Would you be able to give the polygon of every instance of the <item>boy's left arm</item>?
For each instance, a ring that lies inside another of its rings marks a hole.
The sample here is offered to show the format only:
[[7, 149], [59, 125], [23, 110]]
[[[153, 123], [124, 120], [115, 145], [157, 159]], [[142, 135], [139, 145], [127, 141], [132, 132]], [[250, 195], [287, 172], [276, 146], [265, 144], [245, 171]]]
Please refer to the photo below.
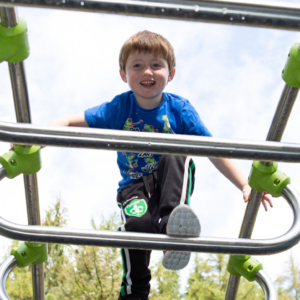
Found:
[[[210, 160], [221, 173], [227, 178], [238, 188], [243, 192], [243, 197], [245, 202], [248, 202], [250, 199], [251, 188], [249, 185], [247, 180], [237, 165], [234, 161], [230, 159], [220, 158], [210, 158]], [[263, 196], [262, 203], [266, 211], [267, 211], [268, 208], [267, 203], [269, 203], [270, 207], [273, 207], [271, 194], [270, 195], [265, 192], [264, 192]]]

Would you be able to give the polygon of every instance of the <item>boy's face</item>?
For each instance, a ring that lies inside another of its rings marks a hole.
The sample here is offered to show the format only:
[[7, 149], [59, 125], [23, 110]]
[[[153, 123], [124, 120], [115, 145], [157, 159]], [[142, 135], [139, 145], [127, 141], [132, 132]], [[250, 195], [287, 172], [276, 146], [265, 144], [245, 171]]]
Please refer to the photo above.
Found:
[[172, 80], [175, 73], [175, 69], [169, 72], [168, 64], [161, 53], [155, 56], [151, 53], [140, 53], [137, 51], [130, 54], [127, 60], [125, 71], [120, 70], [120, 74], [123, 81], [129, 84], [136, 97], [138, 104], [142, 107], [148, 109], [154, 108], [162, 102], [162, 93], [168, 82]]

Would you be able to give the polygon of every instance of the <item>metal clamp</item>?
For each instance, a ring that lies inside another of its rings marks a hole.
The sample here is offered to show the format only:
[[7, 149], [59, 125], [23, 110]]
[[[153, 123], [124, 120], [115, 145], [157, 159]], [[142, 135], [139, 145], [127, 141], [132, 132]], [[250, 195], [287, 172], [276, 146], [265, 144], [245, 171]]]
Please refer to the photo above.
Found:
[[35, 243], [25, 242], [16, 249], [11, 250], [11, 254], [15, 257], [18, 262], [18, 267], [24, 267], [28, 266], [32, 264], [40, 264], [46, 261], [47, 260], [48, 252], [48, 246], [47, 244]]
[[30, 50], [29, 46], [27, 30], [27, 26], [26, 22], [21, 18], [16, 26], [8, 28], [0, 24], [0, 63], [4, 61], [11, 63], [18, 63], [23, 61], [29, 56]]
[[290, 182], [290, 178], [285, 174], [278, 170], [277, 171], [278, 166], [276, 162], [269, 165], [265, 165], [261, 162], [255, 160], [252, 165], [251, 171], [248, 180], [251, 188], [257, 191], [262, 192], [266, 191], [275, 197], [281, 196], [283, 190]]
[[14, 178], [22, 173], [27, 175], [37, 173], [41, 169], [40, 148], [39, 146], [34, 146], [26, 147], [15, 145], [13, 150], [6, 153], [2, 156], [0, 156], [0, 162], [6, 171], [6, 177], [11, 179]]
[[282, 72], [282, 77], [285, 82], [289, 85], [293, 87], [300, 88], [300, 54], [299, 43], [295, 43], [291, 48], [286, 63]]
[[228, 263], [227, 270], [231, 275], [238, 276], [242, 276], [248, 280], [249, 281], [254, 281], [257, 273], [263, 268], [261, 263], [259, 261], [254, 258], [250, 256], [238, 255], [231, 255]]

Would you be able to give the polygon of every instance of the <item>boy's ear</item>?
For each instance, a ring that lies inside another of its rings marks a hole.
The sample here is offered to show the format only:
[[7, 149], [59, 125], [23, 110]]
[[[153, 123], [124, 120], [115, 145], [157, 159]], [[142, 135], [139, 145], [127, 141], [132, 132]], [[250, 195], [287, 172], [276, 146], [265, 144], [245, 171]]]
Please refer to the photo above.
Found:
[[127, 80], [125, 72], [124, 72], [121, 70], [119, 70], [120, 75], [122, 79], [126, 84], [127, 82]]
[[168, 82], [172, 81], [175, 75], [175, 71], [176, 71], [174, 67], [172, 71], [170, 71], [168, 79]]

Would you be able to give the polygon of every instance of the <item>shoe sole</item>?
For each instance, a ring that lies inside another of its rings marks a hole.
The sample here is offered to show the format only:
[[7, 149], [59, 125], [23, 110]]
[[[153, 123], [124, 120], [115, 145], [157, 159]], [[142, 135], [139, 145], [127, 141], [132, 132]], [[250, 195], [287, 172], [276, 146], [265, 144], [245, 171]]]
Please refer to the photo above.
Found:
[[[167, 226], [167, 234], [171, 236], [178, 237], [199, 237], [201, 229], [200, 223], [197, 216], [189, 206], [185, 205], [178, 205], [172, 212], [169, 218]], [[188, 265], [191, 253], [190, 252], [172, 251], [168, 251], [164, 256], [162, 263], [165, 268], [171, 270], [180, 270]]]

